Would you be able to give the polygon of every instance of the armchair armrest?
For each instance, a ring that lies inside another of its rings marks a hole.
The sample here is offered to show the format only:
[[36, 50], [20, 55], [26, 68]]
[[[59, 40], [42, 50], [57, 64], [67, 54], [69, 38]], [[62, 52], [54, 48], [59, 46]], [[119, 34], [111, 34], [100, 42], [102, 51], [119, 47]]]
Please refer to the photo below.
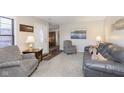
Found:
[[103, 72], [107, 73], [116, 74], [114, 75], [124, 76], [124, 65], [122, 64], [110, 61], [102, 61], [92, 60], [92, 62], [86, 62], [86, 64], [85, 65], [89, 68], [94, 70]]
[[71, 49], [69, 50], [73, 49], [76, 49], [76, 46], [74, 45], [72, 46], [64, 46], [64, 49], [69, 49], [67, 50]]
[[12, 67], [19, 66], [20, 66], [20, 62], [18, 61], [10, 61], [12, 62], [8, 62], [0, 63], [0, 68]]
[[24, 59], [36, 59], [35, 54], [34, 53], [30, 53], [28, 54], [23, 54], [22, 57]]
[[73, 48], [76, 48], [76, 45], [72, 45]]

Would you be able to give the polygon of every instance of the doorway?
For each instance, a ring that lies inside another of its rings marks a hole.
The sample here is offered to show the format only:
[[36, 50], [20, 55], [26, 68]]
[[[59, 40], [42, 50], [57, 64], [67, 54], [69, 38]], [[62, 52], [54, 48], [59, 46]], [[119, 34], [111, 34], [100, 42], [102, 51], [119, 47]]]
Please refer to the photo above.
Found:
[[59, 48], [59, 39], [60, 41], [59, 36], [59, 26], [57, 25], [49, 24], [49, 54], [43, 58], [45, 59], [43, 60], [49, 60], [61, 53], [60, 49]]

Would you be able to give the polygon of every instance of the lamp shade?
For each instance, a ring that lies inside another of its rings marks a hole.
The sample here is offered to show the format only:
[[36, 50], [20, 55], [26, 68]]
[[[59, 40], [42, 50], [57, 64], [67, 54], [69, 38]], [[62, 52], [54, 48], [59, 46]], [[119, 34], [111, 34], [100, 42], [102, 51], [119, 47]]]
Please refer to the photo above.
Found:
[[35, 41], [34, 36], [28, 36], [26, 40], [26, 43], [34, 43]]
[[96, 39], [97, 42], [101, 42], [102, 40], [101, 36], [97, 36]]

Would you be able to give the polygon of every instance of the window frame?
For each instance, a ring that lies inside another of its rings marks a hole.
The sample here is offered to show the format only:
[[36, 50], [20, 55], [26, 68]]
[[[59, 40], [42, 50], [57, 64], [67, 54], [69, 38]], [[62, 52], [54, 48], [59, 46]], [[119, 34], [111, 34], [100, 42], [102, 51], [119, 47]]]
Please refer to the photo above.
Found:
[[10, 19], [12, 22], [11, 26], [12, 28], [12, 35], [1, 35], [0, 33], [0, 36], [11, 36], [12, 37], [12, 41], [11, 44], [14, 45], [15, 45], [15, 40], [14, 27], [14, 19], [2, 16], [0, 16], [0, 18]]

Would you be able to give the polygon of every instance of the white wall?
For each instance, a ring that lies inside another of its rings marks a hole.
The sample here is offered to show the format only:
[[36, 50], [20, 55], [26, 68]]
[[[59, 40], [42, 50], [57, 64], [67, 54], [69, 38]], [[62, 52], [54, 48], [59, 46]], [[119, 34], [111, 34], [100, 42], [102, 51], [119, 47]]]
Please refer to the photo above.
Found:
[[[68, 24], [60, 25], [60, 49], [63, 50], [63, 41], [66, 40], [72, 40], [73, 45], [76, 45], [77, 46], [77, 50], [80, 52], [83, 52], [84, 51], [84, 47], [88, 45], [96, 44], [95, 40], [98, 35], [99, 37], [99, 35], [104, 39], [105, 36], [103, 35], [105, 35], [104, 30], [104, 21], [102, 20], [100, 21], [91, 21], [80, 23], [73, 22], [73, 23]], [[77, 39], [75, 40], [76, 39], [71, 39], [70, 36], [72, 31], [76, 30], [80, 30], [81, 29], [86, 29], [87, 31], [87, 39]]]
[[105, 27], [106, 37], [106, 41], [117, 44], [123, 46], [124, 46], [124, 30], [116, 31], [112, 31], [112, 24], [116, 21], [121, 18], [124, 18], [124, 17], [120, 16], [109, 16], [111, 17], [106, 17], [105, 22]]
[[[35, 37], [35, 43], [34, 47], [37, 48], [43, 48], [43, 52], [46, 53], [48, 53], [48, 23], [38, 19], [34, 17], [26, 16], [28, 17], [24, 16], [16, 16], [18, 17], [13, 17], [15, 20], [15, 38], [16, 42], [15, 40], [16, 43], [19, 47], [22, 52], [23, 50], [27, 49], [27, 44], [25, 43], [27, 36], [32, 35]], [[19, 29], [19, 24], [22, 24], [34, 26], [34, 31], [33, 33], [29, 32], [20, 32]], [[43, 32], [43, 37], [44, 41], [42, 43], [41, 40], [39, 39], [42, 39], [38, 36], [40, 36], [39, 32], [42, 30]]]

